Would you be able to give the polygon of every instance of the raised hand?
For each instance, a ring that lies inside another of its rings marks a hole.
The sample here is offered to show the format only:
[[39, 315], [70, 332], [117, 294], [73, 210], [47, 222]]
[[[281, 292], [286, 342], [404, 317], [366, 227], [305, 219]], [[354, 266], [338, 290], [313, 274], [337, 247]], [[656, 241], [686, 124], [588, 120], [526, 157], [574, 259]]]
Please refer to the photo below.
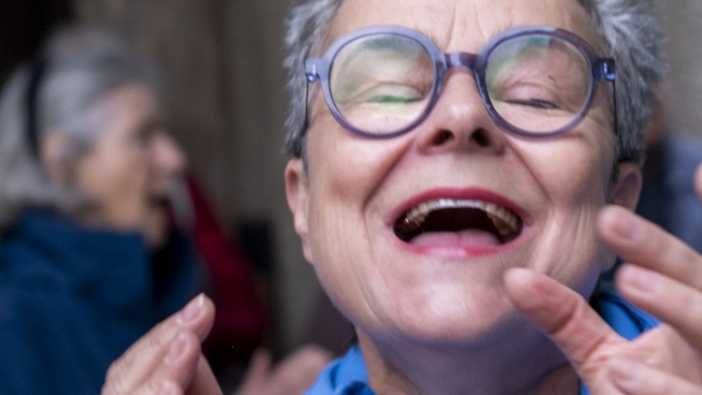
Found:
[[[202, 293], [186, 305], [182, 310], [160, 323], [135, 343], [117, 360], [110, 366], [101, 395], [222, 395], [222, 391], [207, 362], [201, 354], [201, 342], [207, 336], [214, 320], [214, 304]], [[274, 367], [270, 355], [264, 351], [260, 351], [255, 354], [244, 381], [238, 391], [237, 395], [296, 395], [301, 394], [314, 383], [318, 374], [333, 356], [319, 347], [307, 346], [293, 353]]]
[[309, 345], [301, 348], [288, 356], [276, 366], [273, 366], [271, 356], [267, 351], [259, 350], [253, 356], [247, 373], [236, 395], [301, 395], [315, 382], [320, 372], [332, 359], [332, 355], [324, 349]]
[[221, 395], [222, 393], [210, 368], [201, 353], [200, 343], [209, 332], [214, 320], [214, 304], [202, 293], [188, 303], [183, 309], [159, 324], [135, 343], [117, 360], [110, 366], [101, 395]]
[[[598, 315], [580, 295], [546, 276], [524, 269], [514, 269], [506, 274], [505, 284], [514, 303], [560, 347], [592, 394], [607, 395], [625, 394], [630, 395], [677, 394], [675, 395], [702, 394], [702, 256], [680, 241], [653, 224], [622, 208], [608, 206], [599, 215], [598, 228], [602, 239], [628, 263], [621, 267], [616, 278], [616, 285], [621, 294], [635, 305], [659, 318], [664, 323], [630, 342], [616, 334]], [[695, 175], [695, 188], [702, 201], [702, 166]]]

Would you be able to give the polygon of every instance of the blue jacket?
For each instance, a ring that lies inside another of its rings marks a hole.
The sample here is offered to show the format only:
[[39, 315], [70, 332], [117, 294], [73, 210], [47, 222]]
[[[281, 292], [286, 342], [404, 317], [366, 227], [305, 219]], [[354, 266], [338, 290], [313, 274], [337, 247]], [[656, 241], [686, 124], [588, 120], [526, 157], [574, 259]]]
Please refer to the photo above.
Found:
[[[306, 395], [375, 395], [368, 385], [368, 374], [359, 348], [356, 344], [345, 356], [333, 362], [324, 369], [314, 386], [306, 392]], [[598, 295], [596, 308], [603, 318], [621, 335], [630, 340], [634, 338], [643, 332], [658, 325], [658, 321], [652, 317], [636, 309], [618, 295], [610, 285], [605, 284]], [[580, 389], [582, 395], [589, 395], [589, 391], [584, 386]]]
[[122, 234], [79, 227], [74, 223], [49, 215], [34, 212], [25, 215], [13, 229], [4, 235], [0, 244], [0, 367], [0, 394], [72, 394], [99, 394], [108, 367], [128, 346], [158, 322], [187, 302], [193, 291], [193, 272], [191, 263], [183, 259], [171, 265], [164, 279], [154, 275], [157, 271], [141, 237], [135, 234]]

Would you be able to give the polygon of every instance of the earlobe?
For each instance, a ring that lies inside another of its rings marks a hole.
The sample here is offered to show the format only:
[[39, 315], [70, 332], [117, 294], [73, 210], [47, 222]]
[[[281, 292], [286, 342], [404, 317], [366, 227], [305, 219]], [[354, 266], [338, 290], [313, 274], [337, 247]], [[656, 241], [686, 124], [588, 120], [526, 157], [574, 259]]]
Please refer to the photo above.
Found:
[[608, 201], [608, 203], [622, 206], [630, 210], [634, 211], [638, 201], [642, 183], [642, 177], [641, 168], [637, 165], [631, 162], [618, 163], [618, 173], [616, 178], [613, 182]]
[[289, 161], [285, 171], [285, 176], [286, 194], [289, 207], [293, 215], [296, 233], [300, 236], [305, 257], [310, 263], [313, 263], [312, 256], [309, 244], [308, 221], [308, 213], [309, 203], [308, 199], [309, 187], [308, 177], [301, 159], [296, 158]]
[[40, 145], [40, 160], [43, 164], [50, 179], [55, 184], [66, 187], [68, 183], [68, 170], [64, 158], [68, 142], [68, 138], [66, 133], [59, 130], [48, 131], [42, 139]]

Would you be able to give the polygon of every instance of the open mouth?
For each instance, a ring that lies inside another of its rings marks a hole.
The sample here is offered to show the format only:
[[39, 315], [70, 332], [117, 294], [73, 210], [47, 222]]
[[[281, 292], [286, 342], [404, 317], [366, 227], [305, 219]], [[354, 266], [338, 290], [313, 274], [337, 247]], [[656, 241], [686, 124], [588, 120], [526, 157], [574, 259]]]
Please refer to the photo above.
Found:
[[515, 239], [521, 233], [523, 226], [523, 221], [514, 211], [494, 203], [475, 199], [444, 199], [427, 200], [411, 208], [396, 220], [393, 228], [396, 236], [405, 242], [410, 243], [419, 236], [430, 233], [456, 233], [464, 231], [473, 231], [482, 232], [492, 235], [499, 244], [503, 244]]

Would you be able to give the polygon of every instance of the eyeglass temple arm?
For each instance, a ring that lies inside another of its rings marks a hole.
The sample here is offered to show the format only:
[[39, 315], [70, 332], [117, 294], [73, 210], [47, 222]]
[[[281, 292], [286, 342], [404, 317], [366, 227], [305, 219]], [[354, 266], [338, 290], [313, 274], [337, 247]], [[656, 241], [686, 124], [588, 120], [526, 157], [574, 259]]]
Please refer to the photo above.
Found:
[[593, 68], [594, 77], [598, 80], [604, 80], [612, 82], [614, 117], [614, 132], [615, 136], [618, 136], [618, 119], [617, 115], [616, 80], [616, 71], [615, 60], [612, 58], [598, 58]]
[[300, 135], [304, 136], [305, 133], [309, 126], [309, 112], [309, 84], [321, 78], [318, 70], [321, 59], [307, 59], [305, 62], [305, 77], [307, 82], [305, 85], [305, 112], [303, 125], [301, 125]]
[[313, 82], [318, 79], [322, 79], [319, 73], [322, 59], [307, 59], [305, 62], [305, 76], [308, 82]]

